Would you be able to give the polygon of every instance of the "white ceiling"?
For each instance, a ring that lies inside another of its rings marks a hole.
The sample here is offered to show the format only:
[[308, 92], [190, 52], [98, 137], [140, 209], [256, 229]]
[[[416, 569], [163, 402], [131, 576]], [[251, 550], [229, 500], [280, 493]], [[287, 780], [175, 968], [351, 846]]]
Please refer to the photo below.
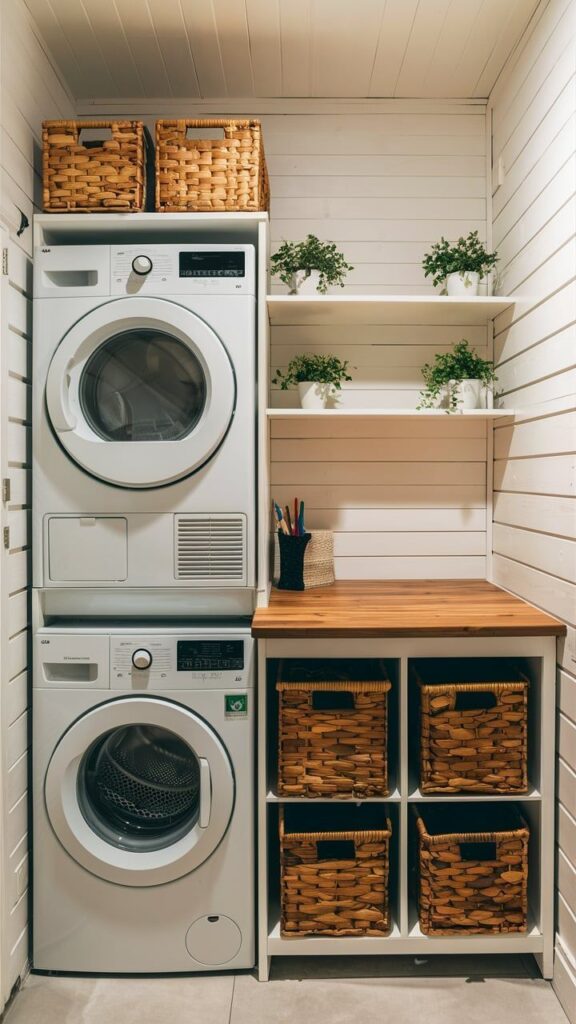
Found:
[[25, 0], [45, 41], [76, 98], [161, 97], [215, 98], [226, 97], [488, 97], [505, 61], [531, 18], [539, 0]]

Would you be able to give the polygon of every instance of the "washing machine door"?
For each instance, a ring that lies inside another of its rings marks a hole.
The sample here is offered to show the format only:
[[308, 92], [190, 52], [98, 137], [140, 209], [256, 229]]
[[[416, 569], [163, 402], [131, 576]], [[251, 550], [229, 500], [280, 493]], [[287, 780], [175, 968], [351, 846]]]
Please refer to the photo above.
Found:
[[204, 720], [185, 707], [160, 698], [138, 697], [109, 701], [84, 714], [64, 733], [53, 753], [45, 778], [45, 803], [52, 828], [65, 850], [85, 869], [110, 882], [132, 886], [149, 886], [167, 883], [194, 870], [207, 860], [225, 836], [233, 810], [235, 787], [231, 761], [218, 735]]
[[62, 339], [51, 361], [46, 381], [46, 403], [50, 422], [62, 446], [75, 462], [93, 476], [122, 488], [148, 488], [166, 485], [198, 470], [214, 455], [227, 433], [234, 413], [236, 392], [233, 368], [227, 350], [213, 329], [195, 313], [172, 301], [146, 297], [132, 297], [106, 302], [80, 319]]

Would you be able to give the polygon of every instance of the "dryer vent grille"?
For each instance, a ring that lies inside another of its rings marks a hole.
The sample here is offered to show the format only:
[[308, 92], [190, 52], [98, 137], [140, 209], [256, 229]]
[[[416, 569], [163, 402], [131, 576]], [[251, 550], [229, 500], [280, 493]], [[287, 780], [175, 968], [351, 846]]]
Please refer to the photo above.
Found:
[[180, 579], [188, 579], [199, 584], [246, 586], [246, 517], [242, 515], [208, 515], [194, 514], [176, 517], [176, 562], [175, 569], [176, 577]]

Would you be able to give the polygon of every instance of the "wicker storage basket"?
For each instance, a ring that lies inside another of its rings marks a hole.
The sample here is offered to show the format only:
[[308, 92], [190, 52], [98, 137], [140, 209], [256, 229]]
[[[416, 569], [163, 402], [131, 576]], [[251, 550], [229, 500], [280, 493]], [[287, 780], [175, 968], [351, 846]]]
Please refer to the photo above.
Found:
[[494, 669], [491, 674], [510, 677], [507, 681], [489, 679], [481, 682], [437, 682], [428, 680], [448, 670], [444, 668], [425, 673], [425, 682], [417, 669], [413, 670], [420, 689], [420, 787], [423, 792], [446, 792], [521, 793], [527, 790], [527, 720], [528, 680], [517, 670]]
[[[44, 121], [43, 126], [43, 207], [46, 212], [76, 211], [95, 212], [130, 212], [144, 210], [146, 186], [145, 144], [143, 123], [136, 121]], [[81, 144], [80, 133], [82, 129], [111, 129], [111, 139], [101, 142]]]
[[[156, 210], [160, 212], [246, 212], [267, 210], [269, 205], [269, 185], [263, 147], [260, 121], [251, 120], [182, 120], [159, 120], [156, 124]], [[187, 139], [188, 128], [215, 128], [224, 129], [224, 138], [220, 140]]]
[[421, 930], [428, 935], [523, 932], [527, 925], [527, 893], [529, 829], [514, 807], [493, 804], [477, 805], [457, 805], [449, 806], [427, 806], [425, 810], [415, 811], [418, 838], [419, 880], [419, 916]]
[[392, 829], [385, 808], [322, 807], [306, 808], [290, 806], [280, 809], [281, 903], [281, 935], [287, 937], [310, 935], [355, 936], [375, 936], [387, 934], [390, 929], [389, 900], [389, 846]]
[[353, 797], [362, 798], [388, 795], [387, 750], [387, 697], [391, 686], [383, 662], [374, 660], [290, 661], [279, 663], [277, 687], [279, 695], [279, 727], [278, 792], [285, 796], [328, 797]]

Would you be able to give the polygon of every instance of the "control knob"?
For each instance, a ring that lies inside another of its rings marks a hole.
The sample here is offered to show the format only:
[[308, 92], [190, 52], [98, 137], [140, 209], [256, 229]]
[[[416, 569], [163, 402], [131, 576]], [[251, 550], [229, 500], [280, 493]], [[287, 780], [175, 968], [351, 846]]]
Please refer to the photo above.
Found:
[[151, 653], [145, 649], [137, 649], [132, 655], [132, 662], [135, 668], [139, 670], [144, 670], [150, 667], [153, 659]]
[[144, 276], [151, 272], [153, 266], [152, 261], [147, 255], [137, 255], [132, 262], [132, 268], [136, 274]]

